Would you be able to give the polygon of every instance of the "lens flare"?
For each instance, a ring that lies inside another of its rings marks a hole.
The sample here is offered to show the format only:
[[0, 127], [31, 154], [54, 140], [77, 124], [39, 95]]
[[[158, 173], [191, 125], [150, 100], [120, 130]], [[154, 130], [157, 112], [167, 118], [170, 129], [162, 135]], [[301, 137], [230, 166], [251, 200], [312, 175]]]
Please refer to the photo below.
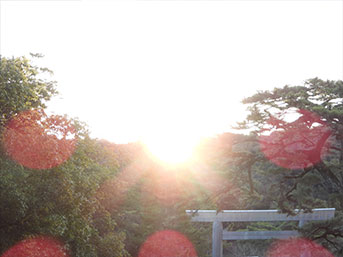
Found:
[[265, 156], [272, 162], [281, 167], [289, 169], [302, 169], [313, 165], [321, 161], [323, 155], [327, 154], [329, 146], [328, 139], [331, 135], [331, 131], [328, 125], [317, 115], [305, 110], [298, 110], [300, 117], [292, 122], [286, 122], [280, 119], [273, 117], [270, 118], [267, 123], [275, 130], [268, 135], [261, 135], [259, 139], [261, 149]]
[[198, 257], [195, 249], [191, 242], [187, 238], [187, 237], [180, 233], [176, 231], [170, 230], [160, 231], [155, 233], [149, 237], [141, 247], [139, 251], [138, 257]]
[[170, 206], [175, 204], [186, 197], [187, 194], [191, 191], [193, 191], [193, 186], [188, 176], [187, 171], [180, 168], [177, 170], [172, 168], [164, 167], [159, 167], [148, 171], [146, 175], [145, 180], [142, 186], [142, 193], [143, 199], [147, 204], [151, 199], [156, 200], [161, 204], [165, 206]]
[[20, 113], [12, 118], [7, 125], [4, 132], [4, 146], [8, 155], [14, 160], [25, 167], [32, 169], [49, 169], [57, 166], [63, 163], [71, 156], [74, 151], [76, 143], [75, 129], [71, 123], [64, 117], [56, 115], [49, 116], [42, 110], [29, 110]]
[[330, 252], [323, 247], [309, 240], [301, 238], [293, 238], [286, 240], [281, 240], [272, 245], [271, 249], [268, 252], [267, 257], [334, 257]]
[[58, 241], [54, 239], [47, 237], [40, 236], [33, 238], [24, 240], [18, 243], [5, 252], [1, 257], [43, 257], [41, 256], [48, 257], [65, 257], [69, 256], [64, 246]]

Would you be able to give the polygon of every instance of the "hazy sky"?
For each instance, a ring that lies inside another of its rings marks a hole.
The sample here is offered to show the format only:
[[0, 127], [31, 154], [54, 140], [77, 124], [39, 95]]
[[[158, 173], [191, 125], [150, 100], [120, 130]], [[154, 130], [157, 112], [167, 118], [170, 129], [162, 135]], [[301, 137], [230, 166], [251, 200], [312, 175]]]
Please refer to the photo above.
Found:
[[337, 80], [343, 78], [342, 27], [343, 1], [141, 1], [1, 1], [1, 54], [6, 57], [42, 53], [46, 57], [38, 63], [55, 71], [53, 79], [58, 81], [59, 96], [49, 104], [49, 110], [59, 114], [67, 113], [88, 123], [93, 136], [121, 143], [146, 138], [161, 140], [167, 135], [173, 134], [185, 138], [196, 138], [229, 130], [235, 121], [244, 119], [244, 108], [239, 101], [259, 90], [270, 89], [288, 84], [302, 84], [304, 80], [314, 77]]

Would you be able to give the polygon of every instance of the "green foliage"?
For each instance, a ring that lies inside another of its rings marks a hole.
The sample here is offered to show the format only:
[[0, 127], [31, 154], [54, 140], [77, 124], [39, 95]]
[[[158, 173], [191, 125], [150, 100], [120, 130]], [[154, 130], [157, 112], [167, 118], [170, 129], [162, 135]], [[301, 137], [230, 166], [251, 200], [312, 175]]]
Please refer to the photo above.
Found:
[[[75, 129], [76, 148], [71, 157], [61, 165], [47, 169], [29, 169], [14, 161], [8, 156], [3, 144], [4, 137], [1, 138], [0, 165], [1, 178], [0, 183], [0, 202], [1, 206], [0, 219], [0, 253], [2, 253], [21, 240], [35, 236], [49, 236], [61, 240], [69, 250], [72, 256], [96, 256], [101, 257], [116, 256], [129, 256], [124, 248], [125, 233], [119, 229], [114, 219], [95, 196], [101, 183], [118, 172], [118, 166], [112, 155], [99, 143], [89, 137], [85, 125], [78, 121], [69, 119], [68, 122], [72, 124]], [[55, 82], [40, 78], [47, 69], [42, 69], [32, 65], [30, 61], [24, 57], [8, 59], [1, 57], [0, 99], [1, 113], [0, 131], [4, 131], [4, 126], [10, 118], [24, 110], [45, 107], [44, 103], [56, 93]], [[56, 153], [48, 153], [57, 158], [60, 149], [56, 148]], [[56, 143], [62, 140], [55, 137]], [[58, 125], [56, 122], [52, 121], [53, 126]], [[42, 141], [44, 145], [49, 141]], [[48, 147], [50, 152], [54, 148]], [[42, 131], [38, 133], [46, 133]]]
[[[116, 219], [119, 227], [123, 228], [127, 236], [125, 243], [127, 251], [133, 256], [137, 256], [141, 247], [150, 236], [159, 231], [170, 230], [178, 231], [187, 237], [193, 244], [196, 248], [198, 256], [209, 256], [210, 252], [210, 243], [211, 225], [203, 226], [200, 224], [194, 224], [190, 222], [190, 218], [186, 215], [185, 210], [199, 207], [197, 204], [201, 201], [197, 191], [193, 191], [190, 171], [185, 167], [169, 168], [161, 164], [150, 158], [143, 148], [138, 147], [133, 147], [129, 143], [127, 150], [121, 153], [127, 152], [127, 156], [121, 156], [121, 159], [125, 159], [117, 180], [125, 180], [123, 184], [129, 184], [129, 188], [126, 189], [125, 200], [120, 203], [122, 205], [109, 208], [108, 209]], [[122, 145], [117, 148], [123, 149], [126, 145]], [[132, 155], [133, 159], [127, 158]]]
[[[237, 158], [235, 162], [237, 169], [247, 169], [246, 162], [251, 164], [248, 168], [252, 179], [246, 178], [242, 180], [250, 183], [250, 195], [247, 199], [252, 199], [248, 207], [255, 208], [261, 204], [265, 208], [278, 208], [282, 211], [292, 215], [292, 210], [296, 208], [310, 211], [312, 208], [335, 207], [338, 217], [328, 222], [307, 224], [301, 231], [308, 237], [315, 240], [325, 246], [334, 254], [342, 255], [342, 219], [340, 215], [343, 205], [343, 171], [342, 167], [343, 157], [342, 131], [343, 127], [343, 81], [325, 81], [315, 78], [307, 81], [301, 86], [287, 86], [269, 91], [260, 92], [243, 100], [243, 103], [248, 104], [249, 113], [246, 120], [240, 124], [240, 128], [249, 128], [256, 147], [263, 149], [256, 151], [250, 150], [248, 155], [241, 159]], [[294, 149], [302, 155], [301, 159], [308, 159], [305, 166], [279, 165], [283, 163], [277, 160], [278, 153], [283, 159], [293, 157], [289, 162], [295, 161], [296, 156], [291, 153], [287, 153], [287, 149]], [[309, 144], [305, 147], [304, 139], [308, 140]], [[268, 144], [263, 144], [264, 140], [270, 140]], [[270, 154], [273, 147], [277, 150]]]
[[[103, 140], [99, 141], [90, 138], [85, 124], [75, 119], [64, 118], [75, 130], [75, 152], [61, 164], [38, 169], [33, 166], [29, 168], [9, 154], [5, 147], [5, 127], [13, 116], [19, 118], [22, 111], [44, 108], [46, 102], [57, 93], [54, 81], [47, 80], [45, 74], [49, 69], [36, 67], [26, 57], [10, 58], [1, 57], [0, 90], [0, 130], [2, 134], [0, 153], [0, 206], [0, 255], [18, 241], [38, 235], [47, 235], [62, 241], [70, 251], [72, 256], [109, 257], [137, 256], [142, 245], [155, 231], [174, 230], [183, 234], [193, 243], [199, 256], [211, 256], [211, 224], [191, 223], [185, 209], [278, 209], [291, 215], [296, 207], [308, 211], [315, 207], [336, 207], [337, 216], [329, 221], [308, 223], [300, 230], [303, 235], [316, 241], [338, 256], [343, 255], [343, 168], [343, 81], [324, 81], [317, 78], [309, 80], [302, 86], [287, 86], [269, 91], [263, 91], [243, 100], [248, 106], [249, 113], [246, 120], [239, 124], [239, 128], [250, 128], [250, 136], [227, 133], [206, 140], [199, 146], [193, 163], [169, 168], [150, 157], [142, 144], [115, 145]], [[272, 241], [251, 241], [244, 242], [226, 242], [224, 252], [231, 256], [255, 255], [264, 256]], [[287, 230], [297, 228], [295, 223], [228, 223], [224, 226], [230, 230]], [[58, 125], [55, 121], [44, 118], [45, 122], [35, 123], [35, 137], [45, 133], [44, 124]], [[43, 145], [50, 140], [56, 145], [51, 154], [57, 158], [59, 138], [48, 133]], [[297, 148], [304, 151], [292, 160], [284, 161]], [[306, 159], [305, 165], [301, 166], [301, 159]], [[37, 111], [46, 117], [44, 111]], [[282, 152], [284, 158], [277, 157]], [[26, 131], [24, 126], [19, 133]]]
[[[30, 60], [24, 57], [8, 58], [0, 56], [1, 59], [0, 64], [0, 126], [3, 126], [13, 115], [25, 110], [35, 108], [45, 108], [45, 102], [49, 100], [57, 93], [56, 88], [56, 82], [48, 80], [43, 75], [46, 73], [53, 73], [46, 68], [40, 68], [32, 64]], [[31, 55], [39, 59], [40, 55]]]
[[[18, 241], [32, 235], [49, 235], [62, 240], [75, 256], [125, 256], [124, 244], [125, 234], [119, 230], [114, 220], [95, 197], [96, 192], [102, 182], [117, 172], [117, 166], [110, 165], [111, 161], [107, 162], [108, 157], [101, 147], [97, 142], [87, 137], [78, 141], [78, 146], [72, 157], [65, 163], [49, 170], [28, 170], [10, 160], [4, 156], [1, 159], [1, 171], [2, 177], [0, 189], [2, 193], [0, 201], [5, 210], [0, 213], [1, 217], [0, 233], [1, 241], [0, 249], [4, 250]], [[98, 160], [102, 159], [102, 165]]]

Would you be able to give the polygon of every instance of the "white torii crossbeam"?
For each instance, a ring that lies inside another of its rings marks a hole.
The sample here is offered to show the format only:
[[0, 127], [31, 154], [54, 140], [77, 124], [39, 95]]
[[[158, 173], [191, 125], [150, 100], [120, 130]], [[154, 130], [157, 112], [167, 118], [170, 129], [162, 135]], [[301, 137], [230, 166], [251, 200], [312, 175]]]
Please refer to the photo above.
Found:
[[186, 210], [186, 213], [190, 216], [193, 222], [213, 222], [212, 237], [212, 257], [223, 257], [223, 240], [249, 240], [272, 239], [283, 239], [300, 236], [299, 235], [298, 231], [231, 231], [223, 230], [222, 222], [254, 222], [265, 221], [269, 222], [278, 221], [299, 221], [299, 227], [303, 226], [305, 222], [310, 221], [328, 220], [334, 217], [335, 208], [322, 208], [318, 209], [314, 209], [310, 212], [306, 213], [302, 211], [295, 210], [296, 215], [292, 216], [282, 213], [277, 210], [225, 210], [218, 212], [215, 210]]

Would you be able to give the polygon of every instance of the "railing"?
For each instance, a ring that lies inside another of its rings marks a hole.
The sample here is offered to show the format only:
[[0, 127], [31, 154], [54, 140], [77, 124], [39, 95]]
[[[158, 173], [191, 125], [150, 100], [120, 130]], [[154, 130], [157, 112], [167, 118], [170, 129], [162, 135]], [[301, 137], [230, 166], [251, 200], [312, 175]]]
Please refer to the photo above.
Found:
[[186, 213], [190, 216], [193, 222], [213, 222], [212, 235], [212, 257], [223, 257], [223, 240], [249, 240], [272, 239], [283, 239], [300, 236], [299, 235], [298, 231], [231, 231], [223, 230], [222, 222], [253, 222], [266, 221], [270, 222], [277, 221], [299, 221], [298, 227], [302, 227], [306, 222], [311, 221], [327, 220], [334, 217], [335, 208], [323, 208], [319, 209], [313, 209], [311, 213], [306, 213], [302, 211], [295, 210], [296, 215], [292, 216], [282, 213], [277, 210], [225, 210], [218, 212], [215, 210], [186, 210]]

